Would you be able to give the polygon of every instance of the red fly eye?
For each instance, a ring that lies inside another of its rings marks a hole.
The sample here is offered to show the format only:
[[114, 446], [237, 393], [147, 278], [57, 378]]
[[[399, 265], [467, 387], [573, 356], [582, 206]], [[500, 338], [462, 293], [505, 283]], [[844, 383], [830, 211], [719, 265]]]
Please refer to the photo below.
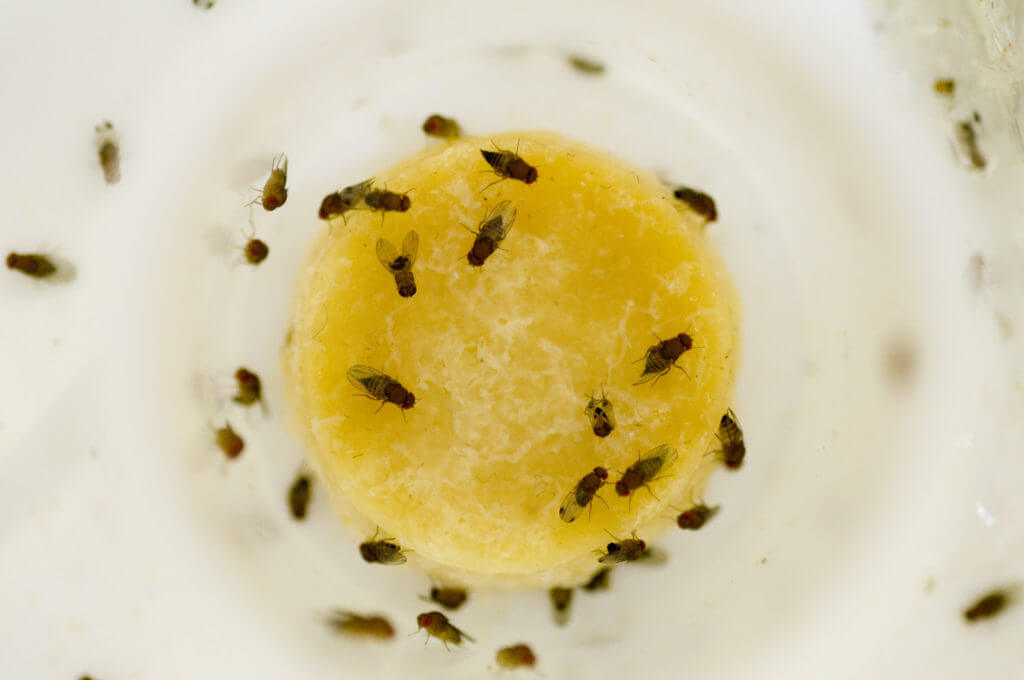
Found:
[[643, 550], [646, 548], [646, 544], [643, 540], [639, 540], [639, 544], [642, 551]]
[[692, 347], [692, 338], [688, 334], [682, 333], [684, 334], [679, 334], [678, 339], [681, 341], [684, 351], [689, 351]]
[[594, 472], [601, 480], [607, 479], [608, 475], [608, 471], [605, 468], [599, 467], [594, 468]]

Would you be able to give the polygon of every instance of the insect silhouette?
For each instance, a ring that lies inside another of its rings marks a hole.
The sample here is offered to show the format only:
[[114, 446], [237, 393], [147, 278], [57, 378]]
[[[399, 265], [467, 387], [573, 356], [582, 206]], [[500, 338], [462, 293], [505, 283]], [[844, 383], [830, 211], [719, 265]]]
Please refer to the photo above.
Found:
[[607, 437], [614, 429], [616, 425], [612, 403], [606, 397], [602, 388], [601, 398], [597, 398], [595, 395], [591, 395], [585, 408], [585, 413], [589, 420], [594, 434], [599, 437]]
[[399, 565], [407, 561], [402, 549], [392, 538], [383, 538], [376, 540], [380, 530], [379, 527], [370, 540], [360, 544], [359, 548], [362, 558], [369, 563], [377, 563], [387, 565]]
[[972, 168], [979, 170], [983, 169], [987, 166], [987, 161], [978, 144], [978, 136], [973, 124], [969, 119], [956, 124], [955, 129], [955, 136], [956, 140], [959, 145], [962, 156], [969, 160]]
[[428, 634], [427, 642], [431, 636], [441, 640], [447, 650], [449, 644], [460, 645], [464, 638], [475, 643], [474, 638], [454, 626], [442, 612], [433, 611], [417, 615], [418, 630], [426, 630]]
[[103, 124], [96, 126], [94, 136], [95, 144], [101, 167], [103, 171], [105, 182], [109, 184], [117, 183], [120, 178], [120, 152], [118, 138], [111, 122], [105, 120]]
[[450, 140], [461, 136], [461, 130], [459, 124], [453, 119], [445, 117], [439, 114], [433, 114], [426, 119], [422, 126], [423, 132], [429, 136]]
[[441, 587], [432, 587], [430, 591], [429, 598], [424, 598], [434, 602], [449, 610], [456, 610], [464, 604], [468, 597], [467, 591], [461, 588]]
[[235, 376], [238, 387], [238, 393], [233, 397], [233, 401], [244, 406], [248, 406], [253, 404], [262, 400], [261, 380], [257, 374], [241, 366], [236, 372]]
[[966, 621], [972, 623], [980, 620], [994, 617], [1000, 614], [1010, 602], [1012, 598], [1007, 590], [1000, 589], [990, 592], [979, 599], [964, 611], [963, 615]]
[[679, 186], [673, 192], [673, 197], [684, 203], [693, 211], [704, 218], [706, 222], [713, 222], [717, 220], [717, 211], [714, 199], [706, 193], [699, 190], [683, 186]]
[[403, 240], [401, 254], [399, 254], [392, 243], [382, 238], [376, 242], [376, 253], [380, 263], [393, 275], [400, 297], [412, 297], [417, 291], [412, 268], [418, 253], [419, 240], [417, 232], [409, 231]]
[[482, 266], [491, 254], [498, 248], [500, 243], [505, 239], [511, 229], [517, 213], [516, 209], [511, 201], [503, 201], [495, 206], [486, 216], [475, 233], [476, 237], [467, 257], [470, 264], [477, 267]]
[[407, 193], [399, 193], [390, 191], [386, 189], [371, 189], [364, 194], [363, 199], [364, 205], [371, 210], [379, 212], [405, 212], [409, 210], [411, 206], [411, 200]]
[[549, 597], [552, 604], [552, 611], [554, 620], [557, 625], [562, 626], [566, 624], [568, 620], [570, 608], [573, 596], [573, 588], [554, 587], [549, 590]]
[[642, 359], [645, 363], [644, 369], [639, 380], [634, 385], [642, 384], [652, 380], [655, 382], [668, 373], [682, 355], [693, 347], [691, 336], [685, 333], [681, 333], [675, 336], [651, 346], [646, 350], [645, 355]]
[[602, 63], [580, 55], [571, 55], [566, 58], [570, 66], [581, 73], [594, 76], [601, 75], [605, 72], [605, 67]]
[[46, 256], [38, 254], [22, 254], [11, 252], [6, 259], [6, 264], [9, 269], [18, 271], [28, 276], [35, 278], [46, 278], [56, 273], [57, 268]]
[[579, 515], [584, 507], [588, 507], [598, 491], [606, 482], [609, 473], [604, 467], [596, 467], [577, 483], [576, 487], [565, 496], [559, 510], [559, 517], [566, 522], [573, 522]]
[[249, 264], [256, 265], [260, 264], [269, 254], [269, 247], [265, 242], [257, 238], [253, 237], [248, 239], [243, 249], [243, 253], [246, 260]]
[[677, 524], [680, 529], [689, 530], [700, 530], [719, 510], [719, 506], [709, 507], [701, 503], [702, 504], [695, 504], [689, 508], [680, 512], [677, 518]]
[[610, 588], [610, 581], [611, 567], [603, 567], [594, 573], [590, 580], [585, 584], [580, 587], [587, 592], [595, 592], [601, 590], [605, 590]]
[[348, 370], [347, 376], [351, 384], [361, 391], [363, 396], [382, 402], [381, 407], [387, 403], [392, 403], [404, 410], [413, 408], [415, 401], [415, 396], [396, 380], [378, 369], [363, 365], [355, 365]]
[[641, 558], [646, 548], [646, 543], [642, 540], [638, 538], [634, 534], [632, 538], [622, 540], [618, 540], [608, 543], [605, 552], [597, 551], [600, 555], [598, 562], [605, 564], [612, 564], [636, 560]]
[[217, 445], [228, 459], [235, 459], [240, 456], [245, 446], [244, 441], [231, 427], [229, 423], [225, 423], [225, 427], [216, 430], [215, 435]]
[[671, 465], [677, 458], [677, 450], [664, 444], [652, 449], [642, 456], [625, 471], [619, 481], [615, 485], [616, 492], [621, 496], [628, 496], [637, 489], [643, 487], [649, 489], [649, 483], [654, 480], [662, 469]]
[[737, 469], [742, 466], [745, 456], [745, 445], [743, 433], [733, 412], [730, 408], [721, 418], [717, 436], [722, 445], [722, 455], [725, 465], [731, 469]]
[[517, 644], [499, 649], [496, 654], [496, 661], [500, 667], [510, 669], [523, 667], [528, 668], [533, 668], [536, 663], [536, 657], [531, 648], [525, 644]]
[[484, 159], [499, 178], [483, 189], [485, 190], [494, 184], [504, 179], [512, 179], [521, 181], [528, 185], [533, 183], [537, 180], [538, 174], [537, 168], [531, 165], [518, 155], [518, 144], [516, 152], [502, 149], [496, 146], [496, 151], [481, 149], [480, 151]]
[[319, 209], [319, 219], [329, 220], [335, 217], [344, 216], [347, 211], [355, 208], [372, 188], [373, 177], [357, 184], [348, 186], [338, 191], [325, 196]]
[[266, 181], [260, 196], [256, 199], [266, 211], [272, 211], [284, 205], [288, 197], [287, 182], [288, 159], [283, 153], [273, 161], [270, 175]]
[[328, 624], [333, 630], [348, 635], [386, 639], [394, 637], [395, 632], [391, 623], [385, 618], [381, 616], [363, 616], [349, 611], [335, 610], [328, 619]]
[[309, 502], [310, 502], [312, 486], [312, 480], [310, 476], [305, 474], [300, 474], [295, 480], [289, 490], [288, 497], [288, 504], [293, 518], [302, 521], [306, 516]]

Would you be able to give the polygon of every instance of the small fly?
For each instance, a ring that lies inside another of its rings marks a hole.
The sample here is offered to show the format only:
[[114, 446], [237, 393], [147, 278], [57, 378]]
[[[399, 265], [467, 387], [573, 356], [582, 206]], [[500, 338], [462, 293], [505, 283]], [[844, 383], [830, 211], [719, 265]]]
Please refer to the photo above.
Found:
[[536, 663], [536, 657], [531, 648], [525, 644], [517, 644], [499, 649], [496, 654], [496, 662], [503, 668], [513, 669], [516, 668], [533, 668]]
[[412, 297], [417, 291], [412, 268], [417, 256], [419, 241], [417, 232], [409, 231], [403, 240], [401, 254], [399, 254], [392, 243], [382, 238], [376, 242], [376, 250], [377, 256], [382, 265], [393, 275], [400, 297]]
[[376, 540], [380, 530], [379, 527], [371, 539], [360, 544], [359, 548], [362, 558], [367, 562], [388, 565], [397, 565], [404, 564], [407, 560], [401, 547], [391, 538], [383, 538]]
[[602, 590], [606, 590], [610, 588], [610, 581], [611, 567], [603, 567], [593, 574], [588, 582], [581, 586], [582, 589], [589, 592], [594, 592]]
[[238, 393], [233, 397], [233, 401], [244, 406], [248, 406], [253, 404], [262, 400], [261, 380], [257, 374], [241, 366], [236, 372], [235, 376], [238, 387]]
[[588, 507], [599, 489], [605, 484], [608, 477], [608, 470], [602, 467], [596, 467], [577, 483], [576, 487], [565, 496], [559, 510], [559, 517], [566, 522], [573, 522], [579, 515], [584, 507]]
[[680, 529], [687, 530], [700, 530], [719, 510], [719, 506], [709, 507], [701, 503], [702, 504], [696, 504], [685, 510], [681, 511], [677, 518], [677, 524]]
[[500, 243], [505, 239], [511, 229], [517, 213], [516, 209], [511, 201], [503, 201], [495, 206], [486, 216], [475, 233], [476, 237], [467, 257], [470, 264], [477, 267], [482, 266], [491, 254], [498, 248]]
[[272, 211], [285, 204], [288, 196], [288, 190], [286, 185], [287, 179], [288, 158], [282, 154], [273, 161], [270, 175], [266, 181], [260, 196], [256, 199], [266, 211]]
[[95, 144], [101, 167], [103, 171], [105, 182], [109, 184], [116, 184], [120, 178], [120, 152], [118, 138], [111, 122], [105, 120], [103, 124], [96, 126], [94, 136]]
[[319, 219], [328, 220], [344, 215], [348, 211], [355, 208], [372, 188], [373, 177], [360, 183], [348, 186], [338, 191], [325, 196], [319, 209]]
[[652, 380], [655, 382], [665, 375], [675, 366], [678, 359], [693, 346], [691, 336], [685, 333], [681, 333], [676, 336], [662, 341], [648, 348], [643, 359], [645, 366], [640, 378], [634, 385], [642, 384]]
[[387, 619], [381, 616], [363, 616], [349, 611], [335, 610], [328, 619], [328, 624], [333, 630], [347, 635], [385, 639], [393, 638], [395, 633], [393, 626]]
[[431, 636], [441, 640], [447, 650], [449, 644], [460, 645], [464, 638], [475, 643], [475, 639], [453, 625], [444, 614], [438, 611], [433, 611], [417, 615], [418, 630], [426, 630], [428, 634], [427, 642]]
[[380, 212], [405, 212], [409, 210], [411, 206], [411, 200], [407, 193], [399, 193], [383, 189], [371, 189], [363, 195], [363, 202], [366, 207], [373, 211]]
[[652, 449], [642, 456], [627, 469], [615, 486], [616, 492], [621, 496], [628, 496], [637, 489], [643, 487], [649, 489], [649, 483], [654, 480], [662, 469], [671, 465], [677, 458], [677, 450], [667, 445], [663, 444]]
[[721, 418], [717, 436], [722, 445], [722, 455], [725, 465], [731, 469], [737, 469], [742, 466], [745, 456], [745, 445], [743, 433], [733, 412], [730, 408]]
[[673, 196], [678, 200], [687, 205], [689, 209], [704, 218], [705, 222], [713, 222], [717, 220], [717, 211], [715, 202], [713, 198], [705, 192], [685, 186], [679, 186], [673, 192]]
[[554, 587], [549, 590], [549, 597], [553, 608], [552, 613], [556, 625], [563, 626], [567, 623], [571, 604], [573, 596], [573, 588]]
[[456, 610], [464, 604], [468, 597], [467, 591], [461, 588], [445, 587], [432, 587], [430, 591], [429, 598], [420, 598], [423, 599], [428, 599], [440, 605], [447, 610]]
[[6, 259], [6, 264], [9, 269], [18, 271], [28, 276], [35, 278], [46, 278], [56, 273], [57, 269], [55, 265], [46, 256], [39, 254], [21, 254], [14, 252], [10, 252]]
[[306, 474], [300, 474], [295, 480], [289, 490], [288, 497], [288, 504], [293, 518], [300, 521], [306, 517], [312, 489], [312, 480], [310, 476]]
[[496, 147], [496, 151], [481, 149], [480, 151], [484, 159], [499, 178], [493, 184], [504, 179], [512, 179], [521, 181], [528, 185], [533, 183], [537, 180], [538, 174], [537, 168], [531, 165], [515, 152]]
[[594, 434], [599, 437], [607, 437], [614, 429], [616, 425], [612, 403], [606, 397], [602, 388], [601, 398], [597, 398], [595, 395], [591, 395], [585, 408], [585, 413], [589, 420]]
[[1004, 589], [999, 589], [988, 593], [979, 599], [964, 611], [963, 616], [967, 622], [971, 623], [994, 617], [1000, 614], [1012, 600], [1011, 592]]
[[634, 561], [641, 558], [646, 548], [646, 543], [642, 540], [638, 538], [634, 534], [632, 538], [615, 541], [608, 543], [604, 552], [597, 551], [600, 555], [598, 562], [605, 564], [614, 564], [629, 561]]
[[459, 124], [453, 119], [445, 117], [439, 114], [433, 114], [426, 119], [422, 126], [423, 132], [429, 136], [435, 137], [448, 140], [455, 139], [461, 136], [461, 130]]
[[396, 380], [379, 370], [365, 365], [351, 366], [347, 373], [350, 383], [362, 392], [360, 396], [364, 396], [382, 402], [381, 407], [387, 403], [392, 403], [404, 410], [411, 409], [415, 403], [415, 396]]
[[219, 447], [228, 459], [235, 459], [240, 456], [245, 446], [244, 441], [232, 428], [229, 423], [225, 423], [224, 427], [217, 430], [215, 434], [217, 446]]

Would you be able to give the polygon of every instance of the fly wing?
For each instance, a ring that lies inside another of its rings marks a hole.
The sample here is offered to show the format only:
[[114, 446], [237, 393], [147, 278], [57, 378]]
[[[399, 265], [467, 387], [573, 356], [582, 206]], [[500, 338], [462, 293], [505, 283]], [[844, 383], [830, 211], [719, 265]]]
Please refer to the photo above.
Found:
[[379, 397], [370, 390], [369, 385], [375, 378], [386, 375], [383, 372], [369, 366], [363, 365], [355, 365], [350, 368], [347, 373], [347, 377], [350, 383], [355, 387], [373, 398]]
[[411, 230], [406, 234], [402, 244], [402, 256], [406, 258], [408, 262], [407, 267], [411, 267], [414, 263], [418, 253], [419, 241], [418, 232]]
[[357, 203], [367, 194], [373, 185], [374, 177], [357, 184], [348, 186], [342, 189], [339, 194], [343, 200], [347, 203], [348, 207], [352, 207]]
[[662, 444], [652, 449], [642, 456], [640, 462], [648, 465], [653, 469], [655, 474], [662, 469], [669, 466], [675, 461], [678, 456], [677, 450], [671, 447], [666, 444]]
[[380, 237], [376, 243], [376, 253], [378, 258], [381, 263], [389, 272], [392, 271], [392, 265], [399, 256], [395, 246], [389, 241]]
[[601, 556], [598, 561], [603, 564], [616, 564], [625, 561], [625, 551], [621, 550], [613, 553], [606, 553]]
[[514, 205], [511, 201], [503, 201], [497, 205], [489, 216], [488, 221], [493, 221], [500, 216], [501, 220], [497, 226], [498, 240], [503, 240], [511, 230], [514, 221], [516, 217], [517, 211]]
[[579, 516], [583, 508], [578, 502], [578, 498], [579, 484], [563, 498], [559, 511], [559, 515], [562, 520], [566, 522], [571, 522]]
[[457, 633], [461, 636], [472, 642], [476, 642], [475, 638], [474, 638], [455, 626], [449, 622], [448, 625]]

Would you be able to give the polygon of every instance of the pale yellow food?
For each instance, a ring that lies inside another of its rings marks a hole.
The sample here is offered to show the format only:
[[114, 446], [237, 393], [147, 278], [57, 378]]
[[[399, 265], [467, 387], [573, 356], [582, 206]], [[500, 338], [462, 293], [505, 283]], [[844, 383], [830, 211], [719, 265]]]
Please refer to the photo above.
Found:
[[[549, 133], [510, 133], [434, 146], [376, 177], [376, 184], [412, 194], [408, 213], [355, 212], [326, 229], [301, 277], [286, 364], [296, 423], [308, 441], [309, 452], [346, 519], [367, 536], [378, 526], [411, 552], [408, 558], [438, 577], [470, 585], [520, 586], [570, 584], [588, 577], [597, 566], [595, 550], [634, 531], [647, 541], [672, 525], [673, 509], [699, 498], [706, 472], [715, 464], [713, 432], [731, 401], [738, 360], [739, 307], [730, 278], [702, 229], [703, 221], [676, 200], [654, 176], [577, 142]], [[419, 232], [419, 255], [413, 267], [418, 291], [412, 298], [399, 297], [393, 278], [376, 259], [375, 242], [381, 235], [398, 246], [409, 229]], [[345, 373], [359, 363], [390, 373], [417, 396], [409, 411], [357, 396]], [[481, 219], [498, 201], [513, 200], [518, 215], [503, 245], [479, 268], [470, 267], [466, 257]], [[678, 448], [679, 458], [650, 488], [622, 499], [612, 485], [639, 455], [662, 443]], [[656, 384], [637, 385], [647, 347], [683, 331], [692, 336], [694, 347]], [[495, 177], [479, 153], [493, 144], [518, 151], [540, 174], [532, 186], [508, 178], [481, 192]], [[599, 465], [610, 469], [609, 484], [574, 523], [562, 522], [558, 513], [561, 502], [583, 476]], [[587, 394], [603, 389], [614, 406], [618, 427], [606, 439], [595, 436], [584, 413]]]

